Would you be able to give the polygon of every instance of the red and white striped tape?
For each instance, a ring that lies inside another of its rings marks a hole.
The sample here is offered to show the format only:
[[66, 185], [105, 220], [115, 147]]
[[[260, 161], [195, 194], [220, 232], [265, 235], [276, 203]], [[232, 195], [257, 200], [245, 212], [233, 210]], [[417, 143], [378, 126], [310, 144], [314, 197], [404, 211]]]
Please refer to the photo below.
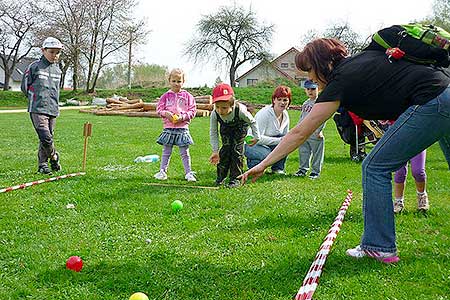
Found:
[[78, 176], [87, 174], [84, 172], [77, 172], [79, 173], [74, 173], [58, 176], [40, 180], [35, 181], [22, 184], [5, 188], [1, 189], [0, 188], [0, 193], [3, 193], [19, 189], [23, 189], [31, 186], [47, 182], [55, 181], [61, 179]]
[[351, 202], [352, 198], [352, 191], [348, 189], [348, 194], [341, 207], [338, 214], [322, 244], [305, 278], [301, 287], [297, 293], [294, 299], [297, 300], [311, 300], [314, 293], [318, 285], [320, 276], [327, 257], [330, 251], [334, 241], [336, 237], [339, 232], [347, 210]]

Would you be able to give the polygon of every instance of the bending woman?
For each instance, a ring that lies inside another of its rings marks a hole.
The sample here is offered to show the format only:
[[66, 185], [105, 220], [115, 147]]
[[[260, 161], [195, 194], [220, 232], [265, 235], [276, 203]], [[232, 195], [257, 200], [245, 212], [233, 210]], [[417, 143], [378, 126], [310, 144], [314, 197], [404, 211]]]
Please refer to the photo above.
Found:
[[350, 57], [344, 45], [336, 39], [317, 39], [306, 45], [302, 52], [296, 56], [296, 66], [301, 70], [306, 71], [312, 80], [318, 83], [322, 91], [309, 115], [303, 122], [292, 129], [264, 161], [240, 176], [244, 184], [250, 176], [255, 180], [263, 174], [264, 169], [296, 149], [308, 138], [310, 134], [326, 120], [341, 106], [368, 120], [397, 119], [394, 125], [390, 127], [363, 162], [362, 171], [364, 231], [359, 246], [346, 251], [348, 255], [357, 258], [367, 256], [386, 263], [398, 262], [392, 195], [392, 174], [413, 157], [446, 135], [450, 132], [450, 77], [449, 70], [428, 65], [419, 65], [404, 60], [390, 61], [384, 52], [376, 50], [367, 50]]

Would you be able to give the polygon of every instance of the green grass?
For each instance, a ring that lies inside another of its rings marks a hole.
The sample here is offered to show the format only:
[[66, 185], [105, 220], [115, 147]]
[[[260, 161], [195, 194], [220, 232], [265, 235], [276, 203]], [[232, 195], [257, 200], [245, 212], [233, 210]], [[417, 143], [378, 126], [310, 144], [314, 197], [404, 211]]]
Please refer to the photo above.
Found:
[[[396, 265], [388, 266], [369, 259], [354, 260], [345, 256], [345, 249], [357, 245], [362, 231], [360, 165], [348, 159], [348, 148], [339, 139], [333, 122], [326, 126], [326, 154], [323, 172], [318, 180], [313, 181], [306, 178], [265, 176], [256, 182], [236, 189], [212, 190], [148, 186], [159, 168], [159, 164], [133, 164], [134, 157], [145, 154], [160, 154], [161, 148], [155, 141], [162, 128], [159, 119], [96, 116], [64, 110], [57, 122], [55, 141], [62, 158], [63, 174], [80, 171], [83, 151], [82, 123], [89, 121], [93, 124], [93, 135], [89, 141], [87, 175], [38, 185], [21, 190], [0, 194], [0, 299], [127, 299], [134, 292], [143, 291], [152, 299], [290, 299], [298, 290], [348, 190], [354, 190], [354, 198], [325, 266], [314, 299], [450, 299], [450, 238], [449, 173], [439, 147], [435, 144], [428, 150], [427, 171], [431, 210], [426, 215], [415, 212], [415, 192], [409, 175], [406, 196], [406, 212], [396, 217], [398, 240], [401, 261]], [[47, 177], [35, 174], [37, 140], [27, 114], [1, 114], [2, 142], [0, 157], [0, 188]], [[195, 118], [191, 126], [191, 132], [196, 144], [191, 147], [192, 165], [200, 180], [195, 185], [212, 186], [216, 169], [207, 162], [210, 154], [208, 118]], [[178, 151], [174, 151], [170, 167], [168, 184], [186, 184]], [[84, 268], [79, 274], [65, 269], [65, 260], [72, 255], [80, 255], [84, 261]], [[295, 172], [298, 165], [297, 152], [289, 156], [287, 167], [289, 173]], [[183, 201], [184, 209], [178, 213], [171, 212], [170, 204], [175, 198]], [[292, 124], [297, 122], [299, 111], [291, 111]], [[68, 203], [76, 204], [76, 209], [65, 209]]]

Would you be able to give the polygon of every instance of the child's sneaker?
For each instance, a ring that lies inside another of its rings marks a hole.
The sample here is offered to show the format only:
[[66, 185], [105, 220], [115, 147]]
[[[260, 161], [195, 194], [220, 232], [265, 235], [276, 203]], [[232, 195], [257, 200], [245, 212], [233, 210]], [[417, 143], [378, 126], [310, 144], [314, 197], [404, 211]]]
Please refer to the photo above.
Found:
[[168, 177], [167, 176], [166, 172], [164, 170], [160, 170], [159, 172], [154, 175], [154, 179], [155, 178], [159, 180], [167, 180]]
[[305, 177], [306, 175], [306, 171], [302, 169], [299, 169], [296, 173], [292, 174], [295, 176], [300, 177]]
[[223, 179], [217, 178], [215, 181], [215, 186], [220, 186], [224, 184], [225, 183], [225, 179]]
[[428, 196], [426, 192], [422, 193], [417, 195], [418, 210], [422, 211], [426, 211], [429, 210], [429, 203]]
[[400, 260], [396, 252], [385, 252], [369, 250], [362, 250], [359, 244], [357, 247], [350, 249], [346, 250], [346, 254], [351, 257], [356, 258], [368, 257], [373, 258], [379, 261], [387, 264], [394, 263], [398, 262]]
[[231, 180], [228, 185], [229, 188], [235, 188], [240, 186], [240, 181], [236, 179], [235, 180]]
[[286, 175], [286, 172], [283, 170], [279, 169], [277, 170], [273, 170], [273, 174], [280, 175]]
[[61, 166], [59, 162], [60, 160], [59, 154], [60, 153], [56, 152], [55, 153], [50, 159], [50, 163], [52, 171], [53, 171], [57, 172], [61, 170]]
[[195, 176], [195, 172], [191, 172], [193, 171], [190, 172], [185, 175], [185, 179], [190, 182], [196, 182], [197, 180]]
[[47, 165], [41, 165], [43, 166], [39, 166], [38, 171], [38, 173], [45, 174], [47, 175], [52, 173], [50, 169]]
[[404, 200], [402, 199], [395, 199], [393, 206], [394, 206], [394, 212], [395, 214], [400, 213], [403, 211], [404, 207]]
[[311, 179], [315, 179], [319, 178], [320, 175], [317, 173], [312, 172], [311, 174], [310, 172], [309, 178]]

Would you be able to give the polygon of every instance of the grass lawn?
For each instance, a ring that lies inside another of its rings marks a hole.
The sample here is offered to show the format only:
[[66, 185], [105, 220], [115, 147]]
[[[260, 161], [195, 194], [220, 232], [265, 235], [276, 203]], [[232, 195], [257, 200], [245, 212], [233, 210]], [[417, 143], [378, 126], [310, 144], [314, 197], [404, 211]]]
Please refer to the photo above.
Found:
[[[21, 190], [0, 194], [0, 299], [73, 299], [124, 300], [137, 290], [146, 293], [150, 299], [290, 299], [298, 290], [348, 190], [354, 190], [353, 200], [325, 266], [314, 299], [450, 299], [450, 175], [438, 144], [428, 150], [427, 164], [428, 186], [431, 208], [427, 214], [417, 213], [413, 179], [409, 174], [406, 195], [406, 212], [396, 217], [398, 244], [401, 260], [397, 265], [385, 265], [369, 259], [355, 260], [345, 256], [345, 250], [358, 244], [362, 230], [360, 165], [350, 161], [347, 147], [341, 142], [332, 121], [325, 127], [326, 144], [324, 169], [320, 178], [314, 181], [307, 178], [267, 175], [256, 182], [236, 189], [223, 188], [216, 190], [149, 186], [159, 168], [159, 163], [132, 163], [135, 157], [146, 154], [161, 154], [161, 146], [154, 142], [163, 128], [159, 119], [95, 116], [74, 111], [63, 111], [57, 122], [55, 140], [62, 157], [63, 174], [80, 171], [83, 151], [83, 122], [90, 121], [93, 125], [93, 135], [89, 141], [87, 175], [38, 185]], [[27, 113], [0, 114], [2, 138], [0, 156], [0, 188], [45, 178], [36, 174], [37, 139]], [[208, 118], [196, 118], [191, 125], [191, 132], [196, 144], [191, 147], [192, 165], [200, 180], [193, 185], [212, 186], [216, 169], [207, 162], [210, 154]], [[166, 184], [186, 185], [178, 151], [174, 151]], [[71, 255], [80, 255], [84, 261], [83, 271], [76, 273], [65, 269], [65, 261]], [[287, 171], [292, 174], [297, 170], [298, 162], [297, 152], [288, 156]], [[170, 203], [177, 199], [184, 202], [184, 210], [172, 213]], [[290, 111], [292, 123], [297, 122], [299, 111]], [[68, 203], [75, 204], [75, 209], [66, 209]]]

